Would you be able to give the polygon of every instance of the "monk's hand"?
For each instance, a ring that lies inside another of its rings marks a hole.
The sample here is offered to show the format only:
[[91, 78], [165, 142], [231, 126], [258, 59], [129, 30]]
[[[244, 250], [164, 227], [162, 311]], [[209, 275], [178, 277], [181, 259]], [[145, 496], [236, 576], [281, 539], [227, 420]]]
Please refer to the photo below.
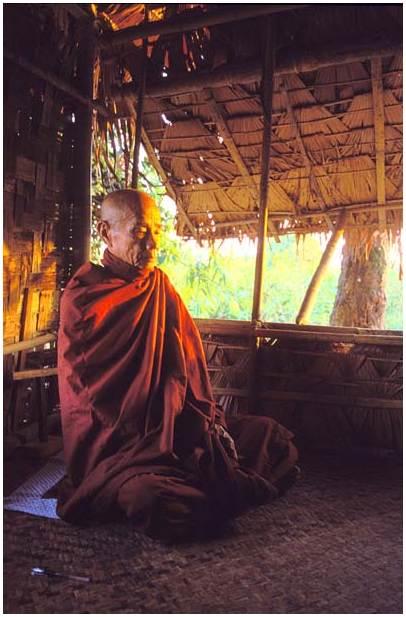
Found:
[[220, 440], [228, 455], [235, 460], [238, 461], [238, 456], [234, 440], [226, 429], [221, 424], [217, 424], [216, 427]]

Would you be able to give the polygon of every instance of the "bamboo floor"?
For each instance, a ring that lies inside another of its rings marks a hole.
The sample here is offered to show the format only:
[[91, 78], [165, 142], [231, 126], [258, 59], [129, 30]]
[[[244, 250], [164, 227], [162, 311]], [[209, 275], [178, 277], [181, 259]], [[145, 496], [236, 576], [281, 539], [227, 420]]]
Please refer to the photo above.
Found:
[[[137, 533], [128, 525], [119, 523], [89, 528], [74, 528], [64, 523], [12, 512], [4, 513], [4, 610], [6, 614], [43, 613], [98, 614], [111, 613], [343, 613], [402, 613], [402, 469], [400, 463], [390, 457], [380, 458], [311, 453], [301, 458], [305, 477], [282, 499], [247, 513], [234, 522], [232, 529], [222, 539], [166, 547]], [[92, 577], [89, 584], [62, 579], [30, 576], [33, 566], [46, 566], [60, 572]]]

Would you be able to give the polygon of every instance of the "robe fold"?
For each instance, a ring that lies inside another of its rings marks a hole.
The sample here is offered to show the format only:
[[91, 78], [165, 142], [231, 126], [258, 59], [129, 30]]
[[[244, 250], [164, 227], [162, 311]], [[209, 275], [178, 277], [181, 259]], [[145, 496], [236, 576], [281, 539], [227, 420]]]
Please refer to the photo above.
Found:
[[[268, 418], [242, 417], [227, 422], [214, 401], [199, 333], [185, 306], [166, 275], [158, 267], [148, 273], [140, 271], [116, 258], [106, 250], [102, 266], [89, 263], [82, 266], [68, 284], [62, 296], [58, 342], [58, 373], [64, 446], [68, 475], [58, 495], [58, 515], [67, 521], [79, 523], [94, 519], [108, 519], [121, 512], [150, 535], [171, 538], [196, 535], [239, 513], [249, 506], [266, 502], [278, 495], [274, 482], [292, 468], [297, 456], [290, 431]], [[233, 454], [223, 430], [227, 430], [235, 440], [238, 458]]]

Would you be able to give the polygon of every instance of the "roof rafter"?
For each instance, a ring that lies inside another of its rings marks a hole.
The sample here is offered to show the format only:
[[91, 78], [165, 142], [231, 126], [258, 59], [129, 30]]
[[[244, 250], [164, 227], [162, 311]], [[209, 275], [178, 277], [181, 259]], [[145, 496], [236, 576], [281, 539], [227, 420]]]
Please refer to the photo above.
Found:
[[214, 96], [213, 92], [211, 92], [210, 109], [210, 114], [217, 125], [224, 141], [224, 144], [241, 174], [252, 188], [252, 192], [257, 200], [259, 196], [258, 188], [253, 179], [248, 169], [239, 152], [225, 119], [224, 118], [221, 109]]
[[[293, 126], [298, 146], [304, 160], [305, 168], [305, 174], [307, 177], [309, 185], [309, 196], [311, 191], [311, 179], [314, 178], [314, 184], [318, 198], [321, 200], [322, 207], [325, 211], [324, 201], [318, 187], [317, 182], [312, 173], [312, 162], [307, 152], [293, 108], [291, 104], [285, 82], [281, 78], [280, 83], [280, 88], [286, 108], [291, 119]], [[330, 217], [326, 213], [326, 220], [331, 230], [334, 230], [334, 225]], [[298, 182], [301, 184], [306, 180], [303, 180]]]
[[[382, 63], [381, 58], [371, 58], [371, 65], [372, 93], [374, 122], [376, 161], [375, 160], [376, 169], [377, 203], [384, 205], [386, 201], [385, 176], [385, 129], [384, 106], [383, 92], [382, 71]], [[379, 223], [381, 228], [384, 229], [386, 221], [385, 213], [385, 209], [379, 209]]]

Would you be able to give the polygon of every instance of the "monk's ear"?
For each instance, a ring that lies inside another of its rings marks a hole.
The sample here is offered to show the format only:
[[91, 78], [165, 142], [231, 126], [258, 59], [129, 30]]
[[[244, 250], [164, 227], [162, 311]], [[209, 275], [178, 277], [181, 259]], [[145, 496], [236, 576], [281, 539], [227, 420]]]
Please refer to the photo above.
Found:
[[110, 245], [110, 227], [108, 222], [102, 220], [98, 222], [97, 227], [98, 232], [101, 238], [106, 245]]

